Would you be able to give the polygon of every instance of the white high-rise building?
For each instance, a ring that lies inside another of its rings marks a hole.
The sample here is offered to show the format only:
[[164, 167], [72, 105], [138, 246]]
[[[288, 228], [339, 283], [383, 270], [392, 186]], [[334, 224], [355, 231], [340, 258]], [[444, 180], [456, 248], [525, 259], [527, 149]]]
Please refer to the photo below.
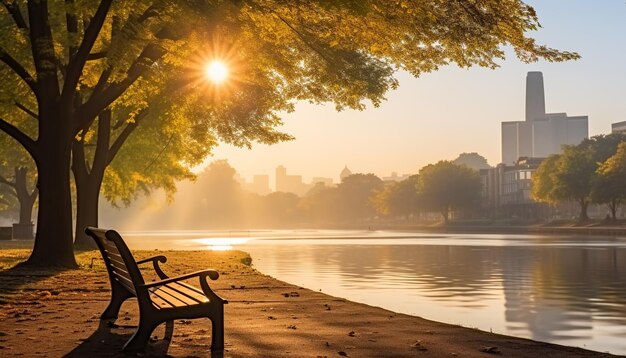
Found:
[[588, 137], [588, 116], [569, 116], [565, 113], [545, 113], [545, 102], [542, 72], [528, 72], [526, 79], [526, 108], [525, 121], [502, 122], [502, 163], [510, 165], [518, 161], [519, 157], [528, 157], [541, 158], [560, 153], [563, 145], [576, 145]]

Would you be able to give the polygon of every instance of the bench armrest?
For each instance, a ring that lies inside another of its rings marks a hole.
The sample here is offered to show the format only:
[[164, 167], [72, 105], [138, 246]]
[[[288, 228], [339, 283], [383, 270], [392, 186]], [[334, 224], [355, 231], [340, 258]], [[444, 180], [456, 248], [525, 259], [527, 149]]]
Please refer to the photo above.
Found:
[[153, 264], [154, 269], [160, 279], [165, 279], [169, 278], [162, 270], [159, 265], [159, 262], [164, 263], [168, 260], [166, 257], [162, 255], [158, 255], [156, 256], [150, 257], [136, 262], [138, 266], [139, 265], [145, 263], [152, 262]]
[[217, 280], [220, 274], [216, 271], [211, 269], [206, 270], [202, 270], [187, 274], [152, 282], [142, 285], [142, 287], [149, 288], [160, 286], [170, 283], [184, 280], [195, 277], [199, 277], [201, 282], [207, 277], [211, 278], [213, 280]]

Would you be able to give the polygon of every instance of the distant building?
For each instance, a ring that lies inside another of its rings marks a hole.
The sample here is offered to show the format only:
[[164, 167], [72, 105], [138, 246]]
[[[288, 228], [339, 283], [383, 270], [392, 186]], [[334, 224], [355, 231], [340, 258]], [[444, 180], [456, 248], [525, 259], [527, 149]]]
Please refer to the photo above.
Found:
[[614, 133], [625, 133], [626, 135], [626, 121], [624, 121], [615, 123], [611, 124], [612, 128], [611, 132]]
[[285, 167], [281, 165], [276, 168], [276, 178], [275, 176], [276, 184], [276, 188], [275, 186], [277, 192], [284, 192], [293, 193], [297, 195], [301, 196], [305, 195], [307, 191], [311, 188], [311, 185], [304, 184], [302, 180], [302, 176], [298, 175], [287, 175], [287, 171]]
[[482, 203], [483, 209], [493, 217], [515, 217], [529, 219], [535, 219], [543, 217], [547, 214], [548, 209], [547, 205], [534, 201], [531, 197], [531, 182], [533, 174], [544, 159], [545, 158], [520, 158], [514, 165], [500, 164], [494, 168], [479, 170], [482, 186]]
[[382, 180], [385, 181], [390, 181], [399, 182], [409, 178], [410, 174], [398, 175], [397, 172], [393, 172], [392, 171], [391, 176], [383, 177]]
[[340, 180], [342, 181], [347, 177], [353, 174], [352, 173], [347, 167], [347, 164], [341, 172], [340, 175]]
[[542, 72], [528, 72], [526, 80], [526, 106], [525, 121], [502, 122], [502, 163], [509, 165], [515, 164], [520, 157], [538, 158], [560, 153], [563, 145], [576, 145], [588, 137], [588, 116], [569, 116], [565, 113], [545, 113], [545, 105], [543, 79]]
[[253, 175], [253, 183], [246, 183], [245, 190], [261, 195], [268, 195], [271, 191], [269, 185], [269, 175]]

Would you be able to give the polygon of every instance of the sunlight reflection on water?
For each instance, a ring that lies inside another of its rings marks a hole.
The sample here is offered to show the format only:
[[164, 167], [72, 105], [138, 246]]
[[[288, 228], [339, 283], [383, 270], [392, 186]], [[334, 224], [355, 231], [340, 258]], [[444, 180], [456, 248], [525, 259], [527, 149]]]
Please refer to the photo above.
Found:
[[212, 251], [223, 251], [232, 250], [236, 246], [241, 245], [246, 243], [251, 239], [240, 237], [213, 237], [211, 238], [206, 238], [192, 239], [196, 242], [201, 245], [206, 246], [206, 248]]

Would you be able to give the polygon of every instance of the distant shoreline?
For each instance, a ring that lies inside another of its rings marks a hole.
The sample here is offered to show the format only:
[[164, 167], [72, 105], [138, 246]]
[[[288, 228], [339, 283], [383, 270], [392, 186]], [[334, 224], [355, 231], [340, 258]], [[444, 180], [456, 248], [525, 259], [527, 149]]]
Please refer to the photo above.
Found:
[[550, 234], [573, 235], [600, 236], [626, 236], [626, 227], [596, 226], [569, 227], [561, 226], [484, 226], [462, 225], [436, 226], [429, 226], [409, 225], [405, 226], [399, 225], [380, 225], [369, 229], [376, 230], [407, 231], [416, 232], [455, 233], [497, 234]]

